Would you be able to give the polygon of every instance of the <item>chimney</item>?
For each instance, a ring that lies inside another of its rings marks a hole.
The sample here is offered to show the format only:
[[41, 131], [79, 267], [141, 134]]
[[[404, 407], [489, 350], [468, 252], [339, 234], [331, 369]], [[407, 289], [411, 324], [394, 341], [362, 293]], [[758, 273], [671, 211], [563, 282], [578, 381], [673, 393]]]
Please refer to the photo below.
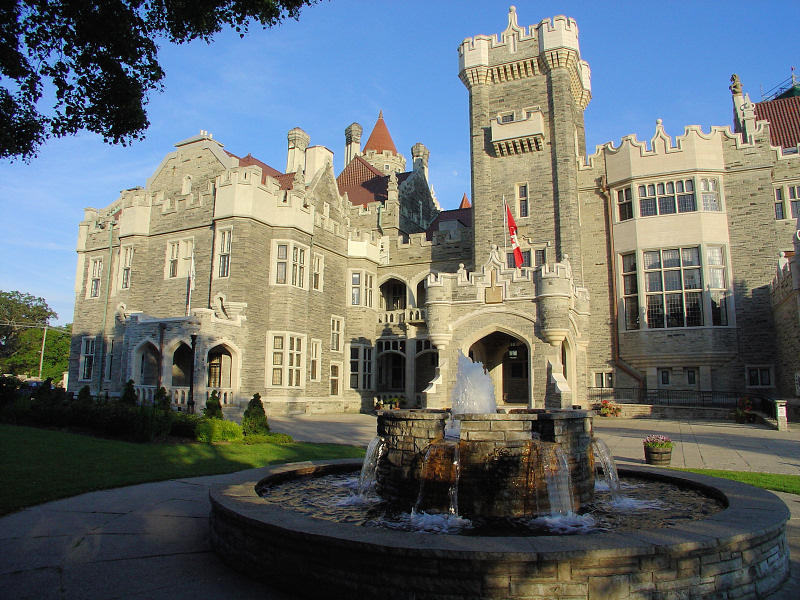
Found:
[[358, 123], [354, 122], [345, 129], [345, 163], [345, 168], [354, 157], [360, 154], [360, 142], [363, 129]]
[[287, 136], [288, 140], [288, 149], [286, 173], [296, 172], [305, 170], [305, 152], [310, 140], [309, 135], [297, 126], [289, 131]]
[[429, 179], [428, 170], [428, 161], [430, 152], [422, 143], [418, 142], [411, 148], [413, 165], [413, 170], [423, 169], [426, 181]]

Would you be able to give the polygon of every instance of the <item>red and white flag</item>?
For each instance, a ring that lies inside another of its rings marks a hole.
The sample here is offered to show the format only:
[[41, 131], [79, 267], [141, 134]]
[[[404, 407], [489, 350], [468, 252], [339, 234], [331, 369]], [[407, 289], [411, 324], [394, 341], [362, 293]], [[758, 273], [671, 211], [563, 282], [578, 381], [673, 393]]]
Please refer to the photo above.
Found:
[[516, 268], [521, 268], [523, 265], [523, 256], [518, 242], [517, 233], [517, 227], [514, 219], [510, 211], [508, 204], [505, 204], [506, 215], [509, 234], [513, 251], [515, 264]]

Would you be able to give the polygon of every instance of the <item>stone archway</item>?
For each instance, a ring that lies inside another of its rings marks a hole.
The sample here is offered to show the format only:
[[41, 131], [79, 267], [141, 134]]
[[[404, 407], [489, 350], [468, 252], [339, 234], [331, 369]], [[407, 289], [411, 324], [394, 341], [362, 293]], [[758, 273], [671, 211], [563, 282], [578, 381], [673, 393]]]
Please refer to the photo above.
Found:
[[531, 369], [530, 354], [526, 341], [503, 331], [495, 331], [486, 335], [475, 342], [469, 347], [468, 354], [473, 361], [481, 362], [494, 383], [496, 401], [499, 406], [505, 404], [523, 404], [527, 406], [530, 400], [530, 375]]
[[192, 352], [190, 346], [185, 343], [180, 343], [172, 355], [171, 378], [171, 386], [176, 387], [188, 387], [192, 371]]
[[148, 342], [140, 347], [138, 351], [138, 361], [135, 383], [144, 386], [157, 386], [159, 379], [159, 351], [152, 343]]

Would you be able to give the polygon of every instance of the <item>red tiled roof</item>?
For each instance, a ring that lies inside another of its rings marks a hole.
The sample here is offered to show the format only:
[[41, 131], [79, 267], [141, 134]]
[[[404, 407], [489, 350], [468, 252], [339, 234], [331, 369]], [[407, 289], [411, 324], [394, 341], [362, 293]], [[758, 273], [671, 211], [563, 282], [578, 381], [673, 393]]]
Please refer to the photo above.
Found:
[[457, 220], [463, 227], [472, 227], [473, 219], [473, 211], [471, 206], [467, 208], [461, 208], [441, 211], [431, 223], [426, 230], [426, 238], [430, 240], [433, 236], [433, 233], [440, 230], [440, 222]]
[[459, 209], [462, 209], [471, 208], [471, 204], [466, 194], [465, 192], [459, 205]]
[[254, 157], [249, 153], [244, 157], [240, 157], [226, 150], [223, 151], [233, 158], [237, 158], [240, 167], [254, 166], [259, 166], [262, 170], [262, 184], [266, 182], [266, 177], [269, 176], [278, 179], [281, 185], [281, 189], [292, 189], [292, 182], [294, 178], [294, 173], [283, 174], [279, 171], [260, 160]]
[[772, 144], [784, 148], [796, 147], [800, 140], [800, 96], [785, 98], [755, 103], [755, 110], [757, 119], [770, 121], [770, 136]]
[[382, 111], [380, 111], [378, 119], [364, 147], [364, 151], [373, 150], [379, 153], [388, 150], [397, 155], [397, 150], [390, 134], [383, 118]]
[[[377, 169], [360, 156], [356, 156], [344, 169], [337, 178], [337, 183], [340, 195], [346, 193], [352, 205], [365, 205], [369, 202], [379, 201], [385, 202], [388, 196], [387, 192], [389, 177]], [[410, 171], [396, 174], [398, 186], [414, 173]]]
[[[288, 190], [293, 189], [293, 183], [296, 173], [287, 173], [285, 174], [279, 174], [275, 177], [279, 183], [281, 190]], [[264, 182], [262, 175], [262, 183]]]

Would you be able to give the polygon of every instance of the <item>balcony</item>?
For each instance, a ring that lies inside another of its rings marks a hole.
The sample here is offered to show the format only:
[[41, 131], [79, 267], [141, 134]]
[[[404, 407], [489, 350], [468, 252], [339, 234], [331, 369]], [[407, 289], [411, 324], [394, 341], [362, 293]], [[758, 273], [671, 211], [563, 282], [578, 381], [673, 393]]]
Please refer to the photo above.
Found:
[[424, 308], [408, 308], [398, 310], [386, 311], [378, 314], [378, 320], [379, 324], [421, 324], [425, 324], [426, 320], [426, 312]]

